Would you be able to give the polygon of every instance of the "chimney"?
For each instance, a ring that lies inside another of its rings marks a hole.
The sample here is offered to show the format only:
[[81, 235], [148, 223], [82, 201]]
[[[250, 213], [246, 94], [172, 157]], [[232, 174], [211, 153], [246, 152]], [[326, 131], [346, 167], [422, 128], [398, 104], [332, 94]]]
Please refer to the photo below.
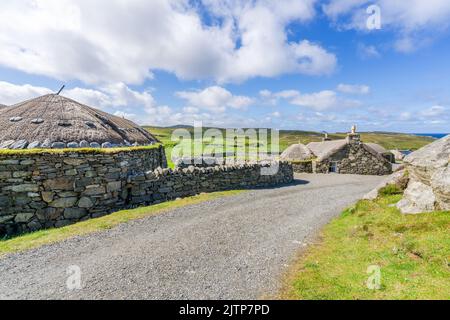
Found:
[[357, 133], [357, 126], [355, 125], [353, 126], [352, 127], [351, 132], [347, 134], [347, 143], [360, 143], [361, 141], [361, 137], [359, 133]]
[[322, 140], [323, 142], [330, 141], [332, 140], [328, 137], [328, 133], [326, 132], [324, 132], [325, 135], [323, 139]]

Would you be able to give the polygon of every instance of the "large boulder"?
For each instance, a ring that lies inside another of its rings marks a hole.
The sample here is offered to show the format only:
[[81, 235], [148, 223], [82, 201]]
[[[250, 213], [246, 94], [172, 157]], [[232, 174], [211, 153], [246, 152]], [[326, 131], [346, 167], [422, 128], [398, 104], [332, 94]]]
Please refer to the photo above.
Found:
[[398, 207], [403, 213], [409, 213], [413, 214], [441, 210], [450, 210], [450, 169], [449, 165], [450, 159], [450, 136], [447, 136], [407, 156], [404, 161], [407, 165], [407, 168], [410, 175], [410, 181], [403, 200], [399, 202]]

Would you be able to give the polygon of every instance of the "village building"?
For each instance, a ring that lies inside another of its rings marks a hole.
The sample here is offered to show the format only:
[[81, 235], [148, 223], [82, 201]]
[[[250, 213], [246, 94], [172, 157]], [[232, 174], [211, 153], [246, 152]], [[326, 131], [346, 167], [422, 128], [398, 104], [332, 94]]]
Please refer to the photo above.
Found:
[[0, 113], [0, 149], [33, 149], [40, 148], [44, 149], [79, 148], [105, 148], [131, 146], [142, 146], [151, 145], [159, 142], [154, 136], [136, 124], [126, 119], [112, 115], [82, 104], [58, 94], [49, 94], [2, 109]]
[[329, 173], [351, 174], [374, 175], [386, 175], [392, 173], [392, 162], [396, 162], [394, 155], [382, 147], [376, 144], [363, 143], [360, 136], [356, 131], [356, 127], [353, 127], [351, 133], [348, 134], [346, 139], [336, 140], [331, 140], [327, 137], [321, 142], [313, 142], [306, 145], [296, 145], [292, 146], [282, 154], [281, 159], [292, 162], [296, 172]]

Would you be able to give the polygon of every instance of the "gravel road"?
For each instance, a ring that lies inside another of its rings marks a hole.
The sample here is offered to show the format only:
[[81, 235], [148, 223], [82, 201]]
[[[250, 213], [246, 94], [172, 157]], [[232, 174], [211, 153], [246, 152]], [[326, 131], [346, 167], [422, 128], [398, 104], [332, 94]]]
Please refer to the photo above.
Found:
[[[308, 243], [323, 225], [380, 183], [382, 177], [345, 175], [299, 175], [294, 185], [274, 189], [254, 190], [235, 196], [223, 198], [170, 211], [166, 213], [121, 225], [111, 230], [76, 238], [23, 253], [6, 256], [0, 260], [0, 299], [254, 299], [275, 293], [278, 289], [280, 277], [297, 252]], [[68, 270], [72, 266], [80, 267], [82, 290], [69, 290], [67, 286]]]

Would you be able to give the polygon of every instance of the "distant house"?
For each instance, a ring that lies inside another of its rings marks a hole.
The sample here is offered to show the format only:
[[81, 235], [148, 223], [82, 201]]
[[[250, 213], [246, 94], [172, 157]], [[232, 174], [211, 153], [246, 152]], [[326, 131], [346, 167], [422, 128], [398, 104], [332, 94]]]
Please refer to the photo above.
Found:
[[305, 163], [307, 151], [304, 150], [303, 146], [295, 145], [289, 151], [282, 155], [282, 159], [296, 163], [304, 163], [301, 167], [293, 169], [297, 172], [330, 173], [352, 174], [373, 175], [386, 175], [392, 173], [392, 162], [396, 162], [393, 154], [377, 144], [365, 143], [361, 141], [360, 135], [356, 133], [355, 127], [348, 135], [346, 139], [338, 140], [333, 140], [325, 139], [321, 142], [314, 142], [310, 143], [304, 147], [312, 154], [311, 167], [309, 168]]

